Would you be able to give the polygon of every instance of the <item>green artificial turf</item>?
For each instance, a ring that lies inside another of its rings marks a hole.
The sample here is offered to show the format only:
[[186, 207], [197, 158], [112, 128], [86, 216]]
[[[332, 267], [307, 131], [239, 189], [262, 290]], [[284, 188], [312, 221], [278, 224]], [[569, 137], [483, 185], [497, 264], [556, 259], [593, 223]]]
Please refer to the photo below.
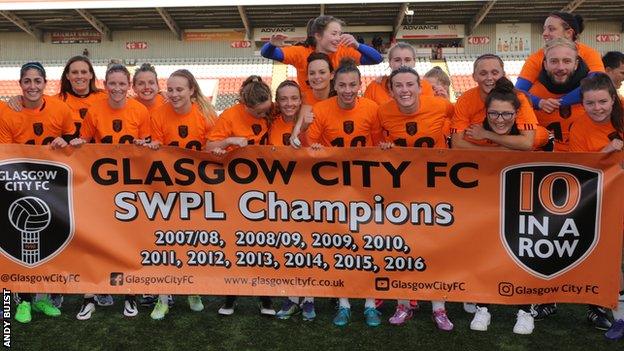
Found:
[[[34, 312], [32, 322], [24, 326], [12, 320], [12, 348], [18, 350], [287, 350], [472, 350], [624, 350], [624, 341], [614, 342], [604, 339], [604, 333], [593, 328], [585, 319], [586, 306], [577, 305], [560, 305], [557, 314], [537, 323], [533, 335], [524, 336], [512, 334], [516, 310], [513, 306], [491, 306], [492, 324], [487, 332], [476, 332], [468, 329], [472, 316], [464, 312], [460, 303], [447, 303], [448, 314], [455, 325], [453, 332], [443, 332], [436, 329], [431, 319], [431, 306], [429, 302], [421, 302], [415, 317], [403, 326], [392, 326], [387, 321], [394, 311], [395, 303], [387, 300], [381, 310], [383, 314], [383, 324], [376, 328], [366, 327], [363, 316], [363, 300], [352, 300], [352, 320], [347, 327], [339, 328], [331, 324], [335, 309], [330, 299], [316, 299], [317, 320], [305, 323], [299, 315], [287, 320], [259, 316], [256, 298], [238, 298], [235, 315], [226, 317], [218, 316], [217, 311], [222, 301], [222, 297], [203, 297], [205, 308], [204, 312], [191, 312], [184, 296], [176, 296], [175, 304], [164, 320], [154, 321], [148, 316], [152, 308], [140, 307], [138, 317], [128, 319], [122, 315], [123, 298], [117, 295], [115, 305], [108, 307], [98, 307], [90, 320], [81, 322], [75, 318], [82, 298], [75, 296], [66, 296], [62, 316], [54, 319]], [[275, 298], [274, 305], [278, 310], [282, 299]]]

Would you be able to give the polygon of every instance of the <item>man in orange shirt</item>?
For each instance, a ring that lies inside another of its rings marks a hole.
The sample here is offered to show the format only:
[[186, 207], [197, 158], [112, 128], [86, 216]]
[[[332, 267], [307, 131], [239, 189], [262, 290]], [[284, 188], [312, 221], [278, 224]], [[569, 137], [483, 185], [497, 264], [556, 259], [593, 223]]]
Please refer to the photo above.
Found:
[[[592, 48], [577, 41], [584, 28], [584, 21], [582, 16], [573, 14], [566, 12], [552, 12], [545, 21], [544, 25], [543, 38], [546, 43], [554, 39], [563, 38], [573, 41], [577, 48], [578, 54], [585, 62], [591, 72], [604, 72], [604, 67], [599, 52]], [[544, 49], [540, 49], [528, 57], [519, 75], [516, 85], [517, 88], [530, 94], [531, 100], [536, 109], [553, 108], [557, 108], [561, 106], [568, 106], [580, 103], [580, 89], [575, 89], [561, 96], [560, 100], [554, 101], [549, 101], [542, 99], [538, 96], [531, 94], [530, 88], [538, 81], [544, 59]]]
[[567, 151], [570, 126], [585, 113], [581, 104], [575, 104], [571, 106], [560, 105], [557, 109], [558, 102], [561, 97], [571, 91], [579, 88], [581, 80], [587, 76], [589, 69], [582, 59], [578, 58], [577, 46], [572, 41], [562, 38], [552, 40], [547, 43], [544, 50], [545, 54], [544, 64], [537, 83], [531, 88], [530, 93], [547, 102], [552, 102], [552, 106], [543, 105], [541, 109], [535, 111], [539, 123], [553, 133], [555, 138], [555, 151]]

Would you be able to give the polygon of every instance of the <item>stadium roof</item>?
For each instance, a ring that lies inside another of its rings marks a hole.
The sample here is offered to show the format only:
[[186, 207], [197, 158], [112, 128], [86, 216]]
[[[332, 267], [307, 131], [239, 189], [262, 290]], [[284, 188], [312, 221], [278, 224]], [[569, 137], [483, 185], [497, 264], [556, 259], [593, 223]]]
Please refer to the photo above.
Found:
[[[582, 15], [586, 21], [624, 21], [624, 0], [567, 0], [563, 1], [549, 0], [520, 1], [516, 0], [480, 1], [420, 1], [408, 3], [390, 2], [353, 3], [348, 0], [338, 4], [312, 4], [308, 1], [298, 1], [296, 5], [283, 5], [294, 1], [288, 0], [271, 5], [189, 6], [190, 1], [180, 0], [176, 2], [184, 7], [145, 7], [146, 1], [45, 1], [47, 9], [27, 10], [21, 5], [37, 3], [36, 0], [21, 2], [0, 1], [0, 8], [23, 8], [16, 10], [0, 10], [0, 32], [13, 32], [24, 31], [41, 40], [42, 33], [54, 31], [96, 30], [106, 35], [112, 31], [127, 30], [172, 30], [179, 38], [181, 31], [188, 29], [224, 29], [245, 28], [250, 34], [254, 28], [284, 26], [304, 27], [308, 19], [323, 13], [344, 19], [348, 26], [384, 25], [396, 28], [398, 24], [465, 24], [468, 33], [481, 23], [522, 22], [542, 22], [549, 12], [566, 9]], [[85, 4], [90, 6], [65, 9], [60, 7]], [[164, 1], [154, 0], [149, 2], [158, 6]], [[115, 5], [126, 6], [144, 6], [139, 8], [123, 8]], [[100, 8], [92, 8], [102, 3]]]

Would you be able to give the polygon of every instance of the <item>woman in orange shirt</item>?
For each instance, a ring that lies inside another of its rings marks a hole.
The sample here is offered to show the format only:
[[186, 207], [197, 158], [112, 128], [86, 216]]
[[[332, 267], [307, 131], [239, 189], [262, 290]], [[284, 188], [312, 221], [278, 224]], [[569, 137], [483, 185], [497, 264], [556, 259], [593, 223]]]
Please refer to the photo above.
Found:
[[[391, 72], [402, 66], [406, 66], [415, 69], [416, 63], [416, 52], [413, 46], [404, 42], [398, 42], [388, 51], [388, 59]], [[390, 88], [388, 84], [388, 76], [383, 76], [372, 82], [368, 85], [364, 93], [364, 97], [368, 98], [374, 101], [380, 106], [392, 100], [392, 96], [390, 94]], [[421, 95], [433, 95], [434, 93], [432, 87], [428, 81], [421, 80]]]
[[[157, 108], [151, 115], [151, 142], [144, 145], [152, 149], [158, 149], [162, 145], [182, 147], [199, 151], [204, 148], [210, 129], [214, 126], [216, 115], [211, 105], [202, 93], [195, 77], [187, 69], [181, 69], [172, 73], [167, 81], [167, 94], [168, 102]], [[158, 320], [163, 319], [169, 310], [169, 302], [171, 295], [160, 294], [150, 315], [152, 319]], [[190, 310], [198, 312], [203, 310], [204, 306], [199, 295], [189, 295], [188, 299]], [[142, 75], [152, 75], [148, 72]]]
[[155, 111], [161, 106], [165, 104], [164, 98], [160, 93], [158, 82], [158, 79], [155, 67], [149, 63], [144, 63], [135, 71], [132, 82], [132, 89], [136, 95], [135, 99], [146, 107], [151, 115]]
[[[250, 145], [267, 145], [269, 140], [269, 126], [271, 125], [273, 108], [271, 89], [259, 76], [250, 76], [243, 83], [239, 91], [239, 102], [233, 106], [223, 111], [209, 134], [206, 150], [215, 154], [221, 155], [234, 148]], [[233, 315], [237, 296], [226, 296], [226, 300], [217, 313], [223, 315]], [[263, 295], [260, 299], [260, 314], [274, 316], [276, 313], [272, 306], [271, 298]]]
[[304, 93], [308, 94], [310, 89], [306, 84], [307, 76], [307, 57], [314, 52], [321, 52], [327, 54], [330, 58], [333, 66], [336, 67], [343, 58], [351, 58], [364, 66], [381, 63], [384, 58], [373, 48], [359, 42], [350, 34], [342, 33], [343, 21], [332, 16], [322, 15], [309, 21], [307, 27], [307, 40], [301, 45], [289, 46], [283, 42], [289, 37], [280, 33], [272, 35], [270, 41], [261, 48], [261, 56], [291, 65], [297, 69], [297, 79]]
[[[344, 60], [336, 70], [334, 76], [334, 88], [337, 92], [335, 96], [315, 104], [313, 108], [314, 120], [302, 137], [303, 145], [309, 145], [315, 149], [332, 146], [337, 147], [361, 147], [377, 145], [381, 138], [381, 130], [377, 116], [378, 106], [374, 101], [366, 98], [361, 98], [357, 96], [361, 86], [361, 74], [352, 60]], [[332, 322], [338, 326], [344, 326], [349, 323], [351, 314], [351, 306], [348, 298], [339, 298], [339, 307], [338, 312]], [[368, 326], [377, 326], [381, 324], [380, 313], [376, 308], [375, 299], [366, 298], [364, 313]]]
[[260, 77], [255, 75], [247, 78], [243, 83], [239, 91], [239, 98], [238, 103], [223, 111], [217, 120], [215, 127], [211, 130], [206, 147], [207, 151], [220, 155], [225, 153], [235, 147], [243, 147], [249, 145], [268, 145], [268, 131], [272, 116], [273, 104], [271, 100], [271, 89]]
[[[460, 96], [455, 105], [455, 109], [450, 128], [452, 148], [478, 149], [483, 148], [491, 149], [492, 146], [482, 145], [472, 142], [466, 134], [466, 130], [472, 125], [481, 125], [486, 117], [485, 99], [500, 78], [505, 76], [503, 60], [494, 54], [485, 54], [475, 59], [474, 66], [473, 78], [477, 83], [477, 87], [470, 89]], [[517, 92], [518, 98], [521, 104], [515, 120], [516, 125], [519, 130], [519, 135], [491, 135], [491, 142], [497, 144], [499, 148], [521, 150], [532, 150], [534, 147], [537, 119], [530, 103], [523, 92]]]
[[[623, 148], [624, 130], [624, 113], [621, 101], [610, 77], [605, 74], [597, 74], [591, 77], [585, 78], [581, 83], [581, 95], [586, 115], [572, 126], [570, 133], [570, 152], [621, 152]], [[614, 322], [605, 334], [606, 338], [613, 340], [618, 340], [624, 338], [624, 273], [620, 278], [620, 290], [617, 308], [612, 310]], [[597, 321], [606, 319], [601, 313], [595, 313], [594, 324], [598, 324]], [[596, 311], [597, 306], [589, 306], [590, 310]], [[605, 327], [608, 324], [603, 322]]]
[[583, 99], [583, 106], [586, 113], [584, 117], [572, 125], [570, 132], [570, 152], [607, 152], [621, 151], [624, 132], [624, 125], [622, 107], [620, 100], [611, 80], [606, 74], [595, 74], [594, 76], [586, 78], [581, 81], [581, 95]]
[[[75, 131], [75, 127], [72, 121], [71, 112], [65, 104], [53, 98], [45, 97], [43, 93], [47, 82], [45, 68], [38, 62], [30, 62], [23, 65], [20, 70], [20, 78], [19, 83], [23, 94], [21, 101], [23, 105], [21, 110], [17, 111], [7, 108], [0, 119], [0, 144], [9, 144], [50, 145], [51, 148], [62, 148], [67, 146], [67, 141]], [[32, 294], [20, 294], [18, 306], [14, 318], [21, 323], [27, 323], [31, 321], [31, 309], [52, 317], [60, 316], [61, 312], [58, 307], [53, 305], [52, 301], [45, 295], [34, 301]]]
[[[286, 146], [290, 145], [290, 138], [293, 127], [302, 106], [302, 94], [299, 85], [295, 82], [291, 80], [287, 80], [280, 83], [276, 90], [276, 116], [271, 123], [269, 131], [269, 145]], [[299, 297], [289, 297], [283, 302], [281, 310], [277, 312], [276, 317], [280, 319], [287, 319], [301, 312], [304, 321], [312, 321], [316, 316], [313, 297], [305, 297], [299, 305]]]
[[[494, 134], [502, 136], [518, 135], [520, 132], [517, 126], [518, 124], [516, 120], [522, 105], [520, 98], [511, 81], [504, 77], [496, 81], [495, 85], [486, 98], [485, 103], [486, 110], [485, 113], [486, 117], [481, 126], [467, 130], [466, 134], [475, 140], [482, 140], [486, 138], [492, 138], [489, 134]], [[531, 312], [531, 305], [521, 305], [517, 313], [517, 319], [512, 332], [518, 334], [531, 334], [534, 328], [534, 318]], [[491, 320], [491, 315], [488, 309], [490, 305], [478, 303], [476, 308], [476, 312], [470, 324], [470, 329], [478, 331], [487, 331], [489, 325]]]
[[[127, 94], [130, 87], [130, 74], [124, 65], [114, 64], [107, 69], [105, 83], [108, 99], [96, 101], [90, 108], [84, 121], [79, 137], [72, 140], [70, 144], [76, 147], [91, 141], [96, 143], [115, 144], [133, 143], [140, 145], [145, 144], [150, 138], [150, 119], [148, 110], [140, 103], [132, 99], [127, 99]], [[96, 300], [94, 294], [85, 294], [81, 308], [76, 318], [80, 320], [86, 320], [90, 318], [95, 309]], [[135, 317], [138, 313], [136, 300], [134, 295], [125, 295], [123, 314], [128, 317]]]
[[[385, 150], [393, 146], [412, 147], [446, 148], [445, 128], [453, 114], [453, 105], [447, 100], [440, 97], [420, 95], [420, 77], [414, 69], [406, 66], [402, 66], [392, 72], [388, 79], [393, 100], [379, 106], [378, 115], [385, 141], [379, 145]], [[400, 299], [395, 312], [389, 320], [390, 324], [401, 325], [413, 317], [414, 310], [418, 305], [414, 301]], [[433, 319], [439, 330], [449, 331], [454, 328], [446, 313], [444, 301], [432, 301]]]
[[296, 123], [292, 131], [289, 144], [298, 149], [301, 145], [299, 138], [299, 134], [307, 129], [314, 119], [311, 106], [336, 94], [333, 88], [334, 69], [330, 59], [325, 53], [316, 52], [309, 55], [307, 60], [308, 64], [308, 79], [306, 82], [309, 86], [312, 89], [303, 95], [304, 102], [302, 106]]
[[[584, 28], [584, 21], [582, 16], [573, 14], [566, 12], [552, 12], [544, 23], [543, 37], [545, 42], [558, 38], [565, 38], [576, 42], [579, 55], [588, 66], [591, 74], [593, 72], [604, 72], [605, 70], [600, 53], [594, 49], [577, 41]], [[542, 48], [528, 57], [520, 73], [516, 83], [516, 88], [528, 93], [531, 88], [538, 80], [544, 58], [544, 49]], [[570, 106], [581, 102], [580, 93], [580, 89], [576, 89], [557, 99], [541, 99], [536, 96], [530, 95], [533, 106], [537, 109], [544, 109], [548, 114], [562, 106]]]
[[[91, 62], [87, 57], [79, 55], [73, 57], [68, 60], [65, 66], [61, 77], [60, 92], [56, 97], [63, 101], [70, 107], [73, 112], [73, 118], [77, 128], [76, 133], [77, 138], [80, 134], [81, 125], [88, 111], [95, 102], [106, 99], [106, 93], [96, 87], [96, 83], [97, 79]], [[110, 299], [111, 304], [113, 299]]]

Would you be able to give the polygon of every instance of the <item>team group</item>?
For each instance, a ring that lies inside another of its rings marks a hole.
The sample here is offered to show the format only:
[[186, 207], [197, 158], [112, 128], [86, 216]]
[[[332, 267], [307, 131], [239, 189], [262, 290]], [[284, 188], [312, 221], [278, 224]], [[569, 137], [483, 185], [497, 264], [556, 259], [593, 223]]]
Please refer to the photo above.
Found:
[[[377, 146], [390, 151], [396, 147], [412, 147], [569, 152], [621, 152], [624, 131], [623, 110], [617, 91], [624, 79], [624, 53], [610, 52], [601, 57], [596, 50], [579, 42], [578, 37], [583, 30], [583, 18], [564, 12], [554, 12], [545, 20], [543, 35], [546, 45], [528, 57], [515, 86], [505, 76], [504, 61], [496, 55], [484, 54], [474, 61], [473, 78], [478, 86], [463, 93], [454, 105], [449, 100], [450, 79], [440, 67], [434, 67], [421, 78], [415, 69], [416, 53], [410, 44], [398, 42], [390, 49], [388, 56], [391, 73], [370, 83], [362, 97], [358, 96], [362, 82], [358, 65], [379, 64], [383, 59], [380, 53], [342, 32], [343, 21], [324, 15], [308, 21], [308, 40], [296, 45], [286, 44], [288, 36], [276, 33], [261, 49], [262, 56], [297, 67], [297, 81], [285, 80], [277, 87], [273, 102], [271, 88], [259, 76], [249, 76], [240, 87], [238, 102], [217, 116], [192, 73], [185, 69], [176, 70], [168, 77], [166, 91], [161, 95], [155, 68], [149, 64], [142, 64], [132, 75], [122, 64], [110, 64], [106, 71], [103, 91], [97, 88], [93, 66], [86, 56], [77, 56], [69, 59], [62, 74], [60, 92], [54, 96], [45, 96], [46, 72], [39, 62], [28, 62], [20, 70], [21, 95], [0, 106], [0, 143], [48, 145], [52, 148], [77, 147], [85, 143], [134, 144], [152, 149], [165, 145], [206, 151], [221, 155], [235, 148], [253, 144], [319, 148]], [[610, 312], [597, 306], [588, 306], [587, 318], [609, 338], [617, 340], [624, 336], [624, 292], [620, 292], [618, 308]], [[61, 295], [21, 295], [15, 318], [20, 322], [30, 322], [32, 309], [50, 316], [60, 316]], [[300, 313], [305, 321], [316, 317], [313, 297], [289, 297], [276, 314], [269, 297], [261, 297], [260, 302], [261, 313], [275, 315], [283, 320]], [[531, 334], [534, 328], [534, 322], [556, 312], [556, 304], [518, 306], [515, 334]], [[492, 318], [487, 305], [464, 303], [464, 309], [474, 315], [469, 328], [480, 331], [486, 331]], [[81, 320], [90, 319], [97, 305], [112, 305], [112, 296], [87, 294], [76, 317]], [[410, 319], [418, 308], [417, 301], [399, 300], [389, 324], [401, 325]], [[170, 295], [144, 296], [140, 302], [154, 304], [151, 318], [163, 319], [169, 310]], [[432, 318], [439, 329], [449, 331], [454, 328], [442, 301], [432, 301]], [[380, 301], [370, 298], [365, 301], [364, 318], [369, 326], [381, 325]], [[352, 317], [349, 299], [339, 298], [333, 323], [339, 326], [347, 325]], [[131, 318], [138, 313], [136, 296], [126, 295], [123, 314]], [[236, 297], [228, 296], [218, 313], [228, 315], [234, 312]], [[205, 309], [200, 296], [188, 296], [189, 307], [195, 312]], [[127, 97], [130, 87], [136, 93], [134, 98]]]

